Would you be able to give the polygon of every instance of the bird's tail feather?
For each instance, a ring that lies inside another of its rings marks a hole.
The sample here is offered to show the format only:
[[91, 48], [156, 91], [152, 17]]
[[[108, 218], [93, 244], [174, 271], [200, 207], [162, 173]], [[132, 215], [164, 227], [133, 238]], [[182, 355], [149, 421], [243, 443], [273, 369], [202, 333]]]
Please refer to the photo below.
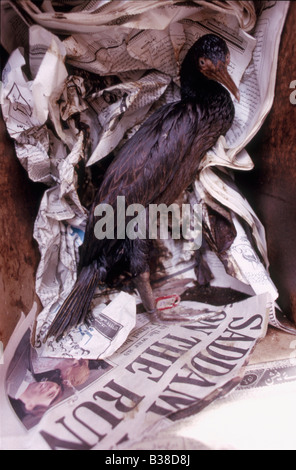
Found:
[[47, 339], [52, 336], [58, 340], [62, 338], [63, 336], [70, 328], [75, 327], [79, 324], [86, 321], [92, 299], [99, 281], [104, 279], [105, 270], [97, 267], [97, 263], [92, 263], [94, 264], [82, 268], [75, 284], [71, 292], [64, 302], [49, 329], [46, 338]]

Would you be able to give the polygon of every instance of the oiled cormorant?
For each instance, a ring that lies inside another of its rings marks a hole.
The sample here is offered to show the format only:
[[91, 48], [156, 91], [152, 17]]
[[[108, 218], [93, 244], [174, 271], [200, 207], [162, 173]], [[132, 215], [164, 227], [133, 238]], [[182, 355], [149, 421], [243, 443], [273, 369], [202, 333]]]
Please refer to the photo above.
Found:
[[224, 40], [215, 35], [209, 34], [200, 38], [189, 50], [181, 66], [180, 76], [181, 88], [181, 100], [164, 105], [148, 118], [134, 135], [125, 143], [107, 170], [90, 209], [84, 241], [81, 247], [77, 281], [68, 297], [60, 309], [49, 330], [47, 337], [53, 336], [59, 339], [72, 327], [87, 320], [91, 301], [98, 283], [105, 280], [109, 271], [120, 259], [124, 258], [129, 261], [129, 269], [147, 311], [157, 316], [156, 306], [151, 287], [148, 262], [149, 250], [146, 240], [112, 239], [107, 238], [100, 240], [95, 236], [94, 229], [96, 223], [95, 208], [102, 203], [111, 205], [114, 209], [114, 222], [116, 227], [116, 218], [117, 196], [125, 196], [126, 206], [137, 203], [148, 209], [149, 203], [171, 205], [193, 181], [198, 171], [201, 159], [221, 135], [225, 135], [232, 123], [234, 116], [234, 105], [229, 91], [239, 100], [239, 92], [227, 70], [230, 60], [229, 50]]

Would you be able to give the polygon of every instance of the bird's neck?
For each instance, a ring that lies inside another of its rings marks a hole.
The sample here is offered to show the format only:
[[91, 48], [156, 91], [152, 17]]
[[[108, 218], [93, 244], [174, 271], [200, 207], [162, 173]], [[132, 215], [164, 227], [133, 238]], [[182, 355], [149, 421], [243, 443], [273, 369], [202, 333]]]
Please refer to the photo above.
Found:
[[193, 75], [191, 71], [183, 69], [180, 76], [181, 82], [181, 99], [188, 99], [196, 101], [200, 103], [205, 101], [209, 103], [210, 99], [215, 99], [217, 95], [226, 90], [222, 85], [215, 81], [209, 79], [203, 75], [200, 71], [196, 71]]

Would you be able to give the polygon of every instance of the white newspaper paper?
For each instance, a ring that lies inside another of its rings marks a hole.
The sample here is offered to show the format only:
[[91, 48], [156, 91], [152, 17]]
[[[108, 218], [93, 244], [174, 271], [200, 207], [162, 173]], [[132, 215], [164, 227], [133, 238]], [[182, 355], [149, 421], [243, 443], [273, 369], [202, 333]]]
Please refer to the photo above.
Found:
[[129, 448], [159, 431], [167, 428], [175, 422], [200, 411], [215, 398], [228, 392], [241, 381], [245, 364], [258, 340], [265, 336], [269, 314], [266, 307], [272, 303], [269, 294], [263, 294], [232, 305], [223, 307], [211, 307], [207, 305], [189, 302], [187, 308], [196, 311], [198, 320], [175, 324], [152, 323], [145, 314], [139, 314], [136, 326], [119, 350], [105, 360], [89, 360], [82, 356], [77, 360], [62, 358], [40, 358], [30, 344], [30, 327], [35, 311], [19, 325], [4, 354], [4, 364], [0, 366], [0, 422], [6, 424], [0, 428], [0, 449], [60, 449], [80, 450]]

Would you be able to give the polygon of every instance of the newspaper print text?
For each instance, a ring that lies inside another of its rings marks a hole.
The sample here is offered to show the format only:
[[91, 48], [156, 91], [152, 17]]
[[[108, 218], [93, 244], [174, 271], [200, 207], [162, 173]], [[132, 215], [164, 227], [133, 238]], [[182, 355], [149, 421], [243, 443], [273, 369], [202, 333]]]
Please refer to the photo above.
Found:
[[[245, 361], [250, 347], [262, 326], [263, 317], [256, 313], [248, 319], [238, 315], [229, 320], [224, 311], [218, 311], [216, 315], [196, 323], [188, 323], [181, 326], [177, 335], [166, 334], [159, 340], [153, 343], [131, 362], [125, 366], [119, 379], [110, 379], [98, 390], [94, 389], [91, 397], [86, 401], [77, 404], [71, 414], [59, 416], [55, 413], [55, 419], [47, 432], [44, 428], [39, 432], [51, 449], [89, 450], [99, 444], [104, 445], [114, 432], [116, 435], [116, 445], [124, 444], [130, 440], [126, 425], [126, 419], [138, 419], [144, 414], [147, 421], [154, 423], [162, 417], [175, 421], [191, 410], [205, 406], [204, 397], [216, 390], [218, 381], [222, 377], [227, 378], [236, 368], [239, 360]], [[158, 383], [162, 391], [151, 400], [150, 392], [154, 384]], [[179, 360], [178, 373], [172, 371], [172, 367]], [[206, 340], [216, 332], [214, 340]], [[135, 374], [138, 379], [135, 383]], [[186, 392], [183, 390], [186, 383]]]

